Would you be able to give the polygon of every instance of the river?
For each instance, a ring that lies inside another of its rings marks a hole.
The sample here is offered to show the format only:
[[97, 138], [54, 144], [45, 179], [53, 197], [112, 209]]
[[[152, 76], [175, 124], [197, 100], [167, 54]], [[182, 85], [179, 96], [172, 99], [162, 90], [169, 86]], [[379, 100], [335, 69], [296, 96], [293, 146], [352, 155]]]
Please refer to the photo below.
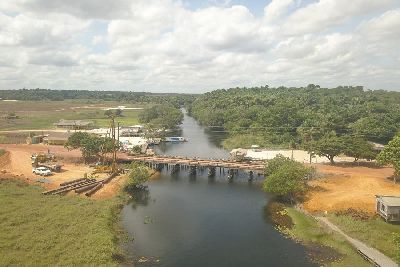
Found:
[[[247, 182], [247, 175], [242, 173], [229, 182], [225, 174], [217, 172], [216, 178], [212, 179], [207, 178], [207, 171], [198, 172], [196, 176], [190, 176], [187, 171], [182, 170], [175, 174], [170, 174], [167, 170], [163, 170], [159, 178], [148, 183], [148, 191], [136, 197], [136, 201], [126, 205], [122, 211], [122, 220], [123, 226], [133, 240], [126, 243], [126, 248], [136, 256], [137, 266], [189, 267], [206, 266], [212, 267], [277, 266], [313, 266], [306, 257], [306, 251], [304, 247], [285, 237], [275, 229], [263, 211], [269, 200], [269, 196], [260, 189], [261, 177], [251, 183]], [[221, 136], [221, 132], [207, 132], [192, 118], [185, 114], [184, 120], [181, 126], [183, 136], [189, 140], [185, 143], [164, 144], [157, 149], [160, 154], [188, 156], [195, 156], [203, 158], [224, 158], [228, 157], [228, 152], [216, 146], [216, 142]]]

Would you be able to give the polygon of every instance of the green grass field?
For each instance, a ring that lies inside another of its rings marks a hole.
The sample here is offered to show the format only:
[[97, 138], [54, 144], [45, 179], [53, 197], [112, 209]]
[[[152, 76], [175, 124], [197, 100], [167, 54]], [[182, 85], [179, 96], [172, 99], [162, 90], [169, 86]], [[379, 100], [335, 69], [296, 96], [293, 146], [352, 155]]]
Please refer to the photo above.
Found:
[[375, 248], [393, 259], [396, 259], [396, 253], [398, 252], [399, 248], [396, 247], [393, 237], [393, 233], [400, 233], [400, 225], [391, 224], [386, 222], [379, 218], [375, 218], [364, 221], [354, 219], [350, 216], [343, 215], [339, 216], [332, 215], [328, 218], [342, 230], [352, 237], [360, 240], [364, 242], [370, 246]]
[[117, 266], [120, 253], [117, 243], [117, 231], [116, 222], [118, 218], [118, 206], [123, 201], [117, 198], [103, 201], [64, 196], [41, 196], [42, 188], [17, 181], [5, 180], [0, 180], [0, 265], [5, 266]]
[[372, 266], [362, 258], [344, 238], [335, 233], [329, 233], [321, 226], [320, 226], [316, 220], [298, 211], [293, 208], [287, 208], [288, 215], [291, 217], [295, 225], [291, 230], [287, 230], [288, 234], [295, 239], [300, 241], [306, 244], [313, 243], [333, 248], [333, 249], [343, 255], [343, 259], [337, 262], [333, 262], [328, 266]]
[[[63, 101], [34, 101], [0, 102], [0, 130], [18, 130], [41, 129], [51, 129], [55, 128], [53, 124], [57, 122], [61, 119], [78, 120], [90, 120], [100, 127], [105, 127], [109, 126], [110, 120], [104, 114], [103, 108], [122, 106], [141, 108], [148, 106], [148, 104], [133, 104], [110, 101], [96, 101], [96, 102], [85, 100], [67, 100]], [[125, 110], [121, 113], [124, 116], [116, 118], [122, 125], [133, 125], [138, 123], [138, 115], [141, 110]], [[5, 117], [11, 113], [15, 113], [18, 117], [17, 119], [6, 119]]]

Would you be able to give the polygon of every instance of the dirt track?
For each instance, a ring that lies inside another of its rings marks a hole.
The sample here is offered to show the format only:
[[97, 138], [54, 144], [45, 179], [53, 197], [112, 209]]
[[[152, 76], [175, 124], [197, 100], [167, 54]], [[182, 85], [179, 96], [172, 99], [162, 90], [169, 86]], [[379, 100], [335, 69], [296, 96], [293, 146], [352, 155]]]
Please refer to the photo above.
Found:
[[[33, 145], [21, 144], [23, 145], [1, 145], [2, 148], [5, 148], [8, 152], [0, 158], [0, 170], [5, 171], [13, 176], [32, 184], [39, 184], [47, 189], [57, 188], [60, 183], [83, 177], [85, 173], [88, 174], [92, 173], [94, 169], [80, 163], [81, 159], [81, 154], [79, 150], [68, 151], [68, 150], [61, 146]], [[32, 153], [48, 152], [48, 150], [56, 155], [57, 163], [62, 163], [62, 172], [53, 174], [52, 176], [45, 178], [51, 181], [50, 183], [39, 183], [35, 181], [42, 177], [32, 173], [31, 161], [30, 157]], [[96, 193], [93, 197], [96, 198], [107, 198], [115, 196], [118, 193], [125, 182], [127, 176], [118, 176]], [[98, 174], [99, 179], [104, 178], [106, 174]], [[8, 176], [3, 174], [2, 176]]]
[[343, 210], [350, 208], [360, 209], [374, 214], [375, 206], [375, 195], [379, 194], [386, 195], [400, 195], [400, 184], [394, 184], [390, 178], [393, 174], [393, 168], [378, 168], [356, 167], [345, 167], [325, 165], [316, 165], [318, 172], [324, 173], [326, 177], [309, 183], [314, 189], [310, 191], [304, 204], [304, 208], [310, 212], [336, 211]]

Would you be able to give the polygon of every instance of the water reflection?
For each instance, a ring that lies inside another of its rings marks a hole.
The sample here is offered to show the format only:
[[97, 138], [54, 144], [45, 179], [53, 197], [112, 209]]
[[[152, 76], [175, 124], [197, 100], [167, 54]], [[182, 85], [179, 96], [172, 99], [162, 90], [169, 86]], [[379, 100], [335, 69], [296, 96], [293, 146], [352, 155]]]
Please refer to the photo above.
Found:
[[136, 209], [138, 205], [143, 206], [147, 206], [149, 203], [151, 198], [150, 197], [150, 191], [148, 187], [149, 186], [142, 186], [138, 187], [130, 188], [128, 192], [131, 197], [131, 199], [130, 203], [132, 208]]
[[[136, 206], [125, 206], [122, 213], [123, 217], [123, 224], [130, 236], [134, 237], [134, 241], [128, 244], [129, 249], [139, 257], [144, 256], [157, 259], [157, 264], [140, 263], [136, 266], [152, 266], [175, 267], [198, 267], [208, 266], [212, 267], [273, 266], [312, 266], [305, 257], [306, 253], [304, 248], [300, 245], [283, 237], [265, 217], [264, 208], [268, 200], [268, 196], [260, 190], [261, 178], [254, 176], [254, 182], [248, 182], [248, 174], [244, 172], [236, 173], [232, 179], [228, 179], [227, 170], [217, 170], [214, 177], [209, 177], [207, 169], [198, 169], [195, 174], [190, 175], [190, 170], [183, 168], [176, 172], [171, 174], [171, 169], [164, 168], [161, 173], [159, 179], [150, 182], [148, 190], [138, 192]], [[182, 126], [182, 134], [189, 142], [178, 144], [166, 144], [157, 148], [165, 154], [206, 158], [227, 158], [228, 152], [215, 146], [212, 142], [220, 138], [207, 136], [204, 131], [192, 118], [185, 116], [185, 120]], [[150, 219], [152, 223], [144, 223]]]

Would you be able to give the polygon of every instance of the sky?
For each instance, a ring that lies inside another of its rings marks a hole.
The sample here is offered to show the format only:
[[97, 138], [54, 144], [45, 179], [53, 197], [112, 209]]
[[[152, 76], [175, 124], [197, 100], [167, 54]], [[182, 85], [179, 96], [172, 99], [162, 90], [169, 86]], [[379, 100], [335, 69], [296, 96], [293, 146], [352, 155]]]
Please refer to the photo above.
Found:
[[139, 91], [157, 92], [200, 93], [220, 88], [262, 86], [305, 86], [311, 83], [326, 87], [335, 87], [341, 85], [361, 85], [368, 89], [382, 89], [400, 91], [400, 0], [274, 0], [270, 1], [244, 0], [80, 0], [0, 0], [0, 89], [36, 88]]

